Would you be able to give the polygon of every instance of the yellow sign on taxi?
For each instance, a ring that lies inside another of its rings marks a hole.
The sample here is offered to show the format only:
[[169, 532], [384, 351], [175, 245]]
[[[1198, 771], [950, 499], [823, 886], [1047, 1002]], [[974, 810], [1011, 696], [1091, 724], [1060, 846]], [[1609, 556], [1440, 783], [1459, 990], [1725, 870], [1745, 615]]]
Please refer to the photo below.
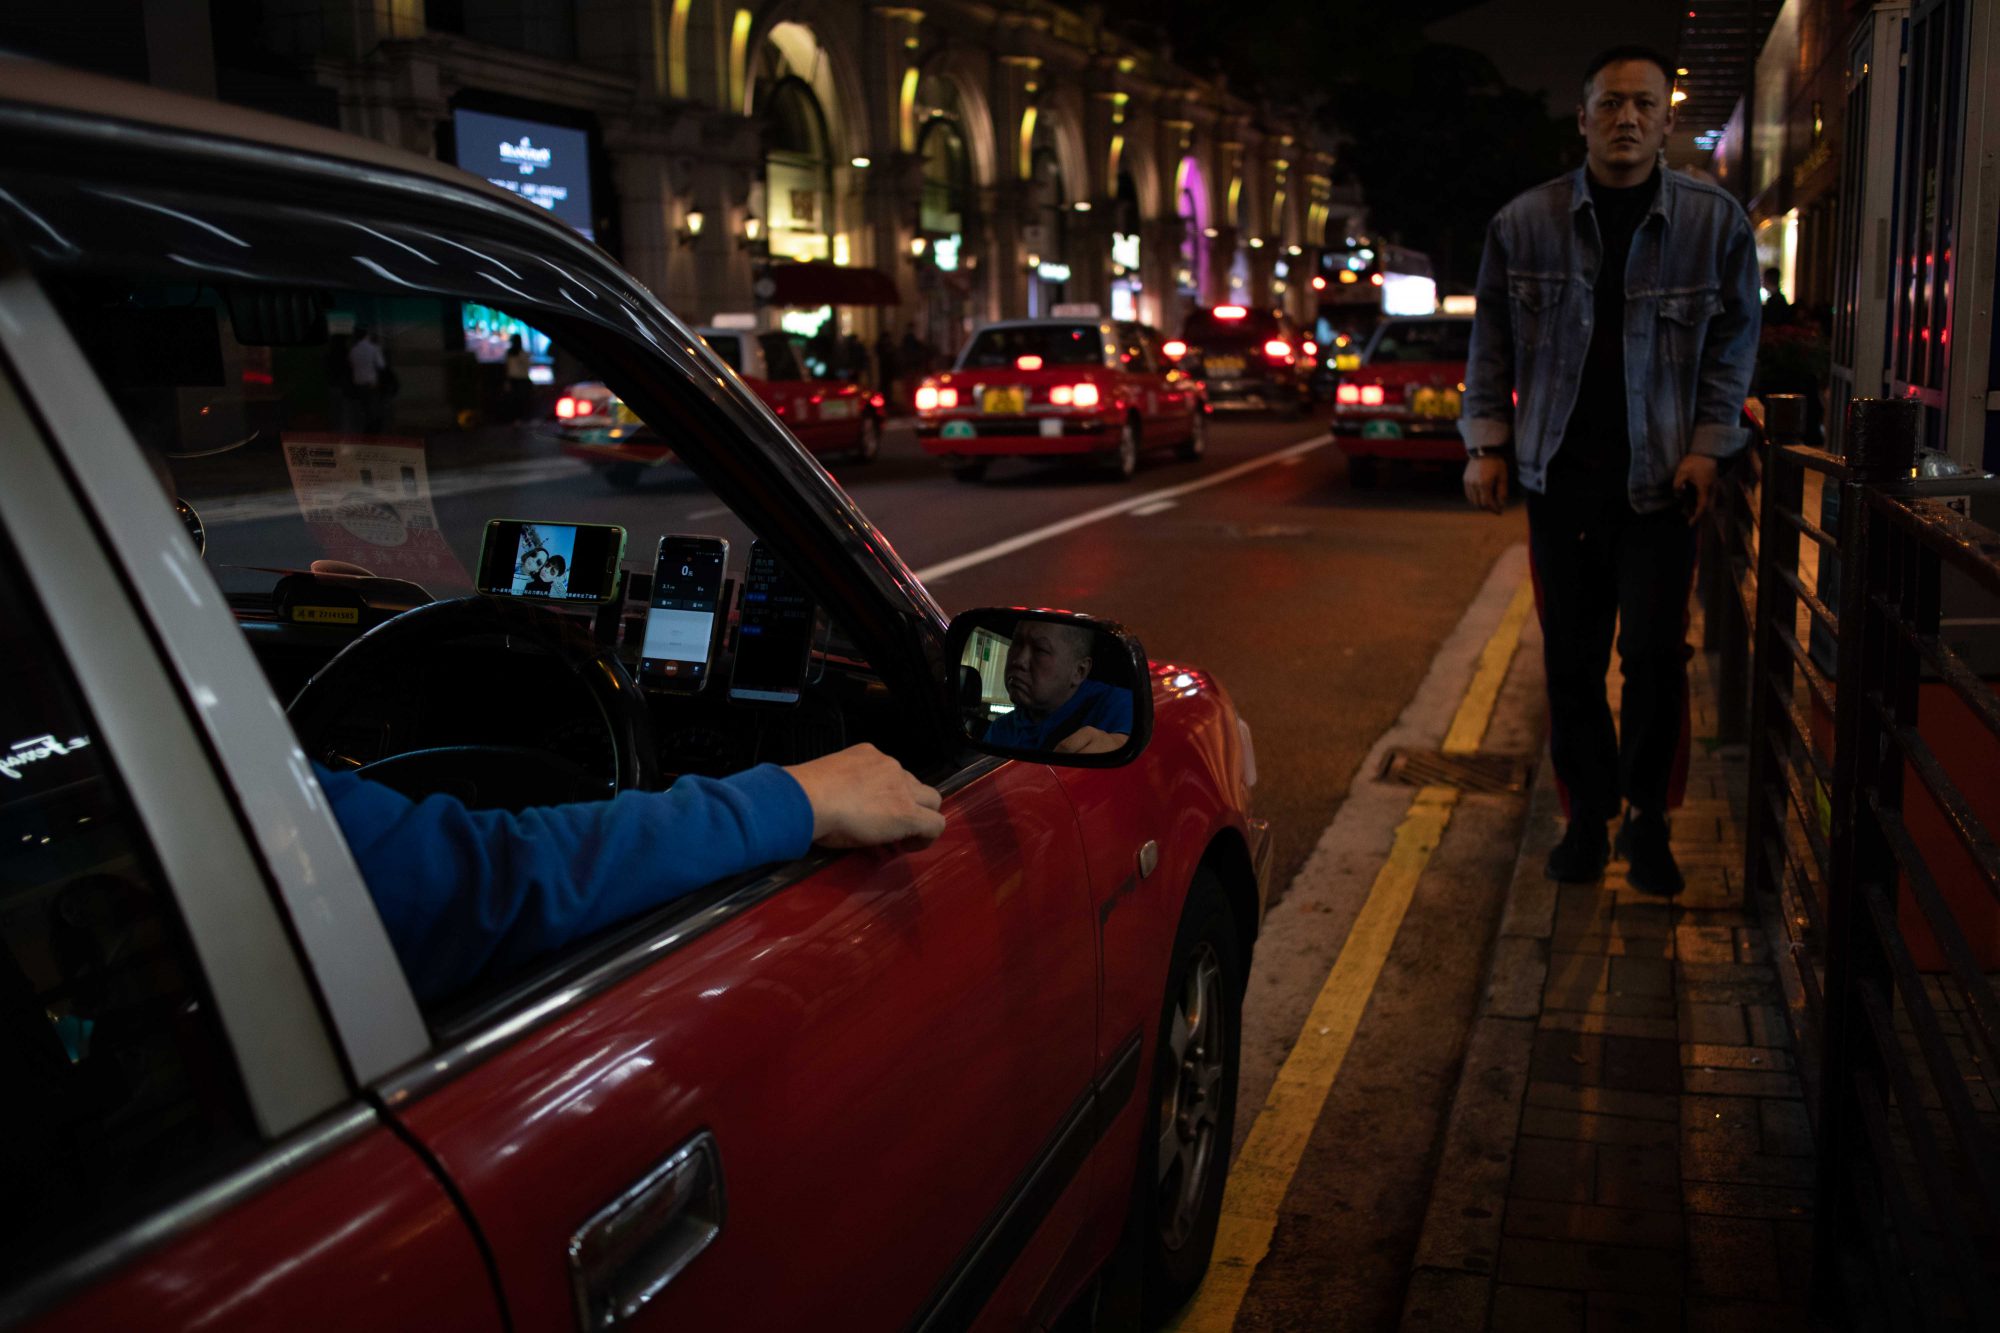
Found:
[[1016, 388], [990, 388], [985, 391], [982, 401], [983, 410], [987, 413], [1019, 414], [1025, 410], [1025, 396], [1023, 390]]

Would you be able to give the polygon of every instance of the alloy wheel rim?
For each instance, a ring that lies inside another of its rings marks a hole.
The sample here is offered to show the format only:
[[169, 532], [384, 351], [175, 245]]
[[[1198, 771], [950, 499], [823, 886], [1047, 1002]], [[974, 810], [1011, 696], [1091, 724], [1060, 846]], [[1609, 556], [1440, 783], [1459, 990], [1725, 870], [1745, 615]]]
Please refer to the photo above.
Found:
[[1138, 452], [1137, 430], [1135, 424], [1128, 420], [1122, 429], [1119, 450], [1119, 469], [1122, 475], [1129, 476], [1136, 471]]
[[1159, 1109], [1156, 1185], [1162, 1239], [1169, 1249], [1178, 1250], [1192, 1237], [1205, 1202], [1220, 1125], [1227, 1035], [1223, 1028], [1220, 962], [1213, 947], [1206, 940], [1197, 947], [1169, 1017], [1168, 1050], [1162, 1054], [1174, 1064]]
[[1205, 452], [1206, 436], [1206, 414], [1199, 411], [1194, 415], [1191, 438], [1194, 452], [1198, 455]]
[[860, 451], [863, 460], [873, 460], [878, 454], [881, 440], [882, 426], [879, 418], [870, 415], [863, 421]]

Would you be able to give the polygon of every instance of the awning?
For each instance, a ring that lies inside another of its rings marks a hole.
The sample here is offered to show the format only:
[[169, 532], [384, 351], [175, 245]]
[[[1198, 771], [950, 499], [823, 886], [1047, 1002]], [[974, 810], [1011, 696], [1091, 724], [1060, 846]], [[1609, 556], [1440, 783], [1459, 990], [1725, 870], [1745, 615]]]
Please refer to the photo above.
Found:
[[897, 306], [903, 303], [894, 281], [878, 268], [843, 266], [821, 261], [773, 263], [767, 271], [768, 292], [759, 291], [766, 301], [776, 306], [810, 308], [824, 305], [845, 306]]

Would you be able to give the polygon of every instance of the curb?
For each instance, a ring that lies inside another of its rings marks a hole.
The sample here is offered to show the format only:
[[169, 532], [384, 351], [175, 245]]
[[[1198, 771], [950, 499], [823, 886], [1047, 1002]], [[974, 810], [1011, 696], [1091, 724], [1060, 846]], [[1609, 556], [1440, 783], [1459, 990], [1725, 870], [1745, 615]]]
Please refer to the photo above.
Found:
[[1530, 794], [1519, 851], [1495, 939], [1480, 1011], [1472, 1026], [1415, 1255], [1400, 1327], [1406, 1330], [1465, 1330], [1485, 1327], [1490, 1308], [1516, 1144], [1549, 959], [1558, 887], [1543, 874], [1544, 859], [1557, 840], [1560, 807], [1551, 766], [1544, 748]]

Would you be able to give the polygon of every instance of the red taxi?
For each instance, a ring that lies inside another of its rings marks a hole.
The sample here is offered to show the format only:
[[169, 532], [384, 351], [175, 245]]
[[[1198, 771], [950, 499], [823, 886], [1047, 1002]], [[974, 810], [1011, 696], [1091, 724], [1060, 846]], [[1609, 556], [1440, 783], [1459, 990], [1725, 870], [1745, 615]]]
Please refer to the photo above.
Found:
[[[791, 336], [782, 332], [706, 326], [696, 332], [814, 455], [868, 464], [878, 456], [882, 440], [884, 398], [851, 381], [814, 376]], [[649, 469], [671, 462], [674, 452], [602, 382], [579, 382], [565, 389], [554, 405], [554, 415], [567, 453], [598, 468], [610, 486], [624, 490], [640, 483]]]
[[[1114, 623], [1001, 609], [947, 616], [877, 528], [725, 363], [635, 280], [553, 215], [442, 164], [316, 127], [4, 57], [0, 66], [0, 719], [0, 1327], [81, 1330], [1030, 1329], [1102, 1306], [1166, 1317], [1202, 1280], [1226, 1188], [1244, 985], [1262, 915], [1269, 830], [1250, 814], [1251, 735], [1219, 682], [1191, 665], [1155, 663]], [[816, 759], [866, 741], [941, 793], [945, 832], [925, 849], [811, 849], [431, 989], [384, 922], [411, 895], [464, 887], [362, 872], [321, 771], [482, 813], [612, 797], [630, 811], [678, 779]], [[677, 486], [609, 497], [567, 465], [555, 435], [463, 416], [452, 373], [465, 304], [501, 308], [674, 445]], [[1031, 619], [1091, 635], [1096, 723], [1029, 741], [995, 668]], [[400, 373], [393, 397], [356, 391], [328, 353], [365, 323]], [[564, 604], [489, 577], [533, 526], [538, 576], [569, 541]], [[677, 591], [684, 542], [714, 550], [716, 585]], [[647, 672], [647, 659], [708, 654], [702, 688]]]
[[1082, 458], [1096, 460], [1122, 479], [1134, 475], [1143, 452], [1170, 445], [1181, 459], [1198, 459], [1205, 450], [1208, 404], [1200, 384], [1164, 355], [1157, 332], [1137, 323], [1100, 319], [1093, 311], [1070, 317], [996, 322], [977, 330], [950, 371], [924, 379], [914, 394], [920, 444], [926, 453], [942, 459], [958, 480], [978, 482], [994, 458]]
[[1333, 435], [1348, 460], [1351, 483], [1362, 488], [1376, 483], [1379, 461], [1464, 462], [1464, 449], [1457, 431], [1473, 318], [1442, 315], [1389, 318], [1379, 324], [1362, 351], [1358, 367], [1339, 375], [1334, 392]]

